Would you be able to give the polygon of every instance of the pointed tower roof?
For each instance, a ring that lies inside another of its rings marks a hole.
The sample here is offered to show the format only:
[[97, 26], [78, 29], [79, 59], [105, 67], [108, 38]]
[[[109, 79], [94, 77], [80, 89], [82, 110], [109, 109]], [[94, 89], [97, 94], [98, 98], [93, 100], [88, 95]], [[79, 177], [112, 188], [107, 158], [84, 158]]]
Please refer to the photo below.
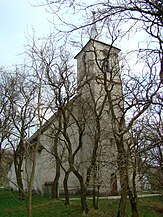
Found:
[[99, 34], [97, 28], [95, 14], [97, 13], [94, 11], [92, 12], [92, 16], [93, 20], [92, 18], [92, 23], [90, 31], [90, 39], [94, 39], [98, 40], [99, 38]]

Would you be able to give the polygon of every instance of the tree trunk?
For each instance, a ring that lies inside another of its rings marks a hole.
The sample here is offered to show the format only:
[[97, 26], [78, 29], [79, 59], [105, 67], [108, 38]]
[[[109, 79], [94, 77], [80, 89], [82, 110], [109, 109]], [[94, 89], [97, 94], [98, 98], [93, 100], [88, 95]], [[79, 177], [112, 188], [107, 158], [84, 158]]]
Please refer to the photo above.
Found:
[[25, 198], [24, 189], [22, 177], [22, 168], [24, 153], [24, 133], [21, 133], [21, 137], [17, 148], [14, 152], [14, 163], [16, 176], [18, 188], [19, 195], [19, 199], [23, 199]]
[[58, 198], [58, 189], [59, 185], [60, 171], [60, 160], [56, 158], [56, 173], [55, 178], [53, 182], [52, 187], [51, 197], [54, 198]]
[[33, 186], [29, 185], [28, 190], [28, 197], [27, 210], [27, 217], [32, 217], [32, 187]]
[[131, 217], [139, 217], [137, 207], [137, 195], [133, 195], [129, 187], [128, 189], [128, 193], [131, 207], [132, 213]]
[[126, 207], [127, 199], [126, 189], [124, 187], [124, 190], [121, 186], [121, 196], [119, 204], [118, 212], [117, 217], [125, 217], [125, 211]]
[[[56, 167], [56, 171], [55, 178], [52, 185], [51, 193], [51, 197], [54, 198], [58, 198], [59, 195], [58, 195], [60, 174], [61, 165], [61, 161], [58, 154], [58, 138], [60, 131], [59, 129], [58, 131], [55, 136], [54, 141], [53, 149], [55, 158]], [[60, 121], [61, 116], [59, 114], [59, 128], [60, 130], [61, 128], [61, 119]]]
[[94, 166], [93, 173], [93, 207], [96, 211], [98, 208], [98, 194], [96, 193], [97, 183], [97, 175], [96, 177], [97, 173], [97, 170], [96, 161]]
[[17, 179], [18, 189], [19, 195], [19, 199], [24, 199], [25, 197], [24, 188], [22, 180], [21, 174], [18, 173]]
[[132, 213], [131, 217], [139, 217], [137, 207], [137, 202], [133, 196], [131, 199], [130, 197], [130, 203], [132, 211]]
[[88, 209], [87, 200], [86, 202], [87, 189], [84, 183], [83, 177], [80, 175], [78, 171], [73, 168], [73, 171], [76, 176], [78, 179], [80, 183], [80, 191], [81, 203], [81, 207], [84, 214], [87, 214], [89, 210]]
[[70, 170], [69, 170], [65, 172], [65, 176], [63, 182], [65, 197], [65, 205], [69, 205], [70, 204], [69, 197], [68, 183], [68, 181]]
[[88, 208], [86, 198], [87, 191], [85, 187], [84, 188], [84, 183], [82, 182], [80, 183], [81, 197], [81, 205], [83, 213], [86, 214], [88, 213]]
[[128, 193], [131, 207], [132, 213], [131, 217], [139, 217], [138, 213], [137, 204], [137, 198], [136, 183], [136, 174], [137, 162], [137, 158], [135, 157], [134, 161], [132, 163], [133, 173], [132, 178], [132, 182], [133, 194], [130, 188], [130, 186], [128, 186]]
[[36, 157], [39, 143], [37, 142], [35, 145], [32, 155], [34, 156], [31, 157], [32, 161], [32, 166], [30, 176], [28, 182], [28, 196], [27, 211], [27, 217], [32, 217], [32, 190], [35, 173], [36, 165]]
[[33, 144], [33, 148], [34, 149], [30, 150], [29, 155], [31, 162], [31, 168], [30, 168], [31, 170], [29, 174], [28, 181], [27, 179], [28, 183], [28, 193], [27, 210], [27, 217], [32, 217], [32, 197], [33, 183], [35, 176], [36, 165], [37, 159], [36, 161], [37, 155], [39, 144], [41, 132], [42, 126], [40, 123], [40, 127], [37, 139], [37, 142]]
[[56, 174], [56, 176], [53, 182], [51, 192], [51, 197], [54, 198], [58, 198], [58, 193], [59, 181], [60, 175]]
[[22, 178], [22, 169], [21, 171], [22, 167], [22, 161], [21, 159], [17, 159], [17, 155], [16, 154], [14, 161], [15, 167], [15, 171], [17, 182], [19, 195], [19, 199], [24, 199], [25, 197], [24, 188]]
[[118, 212], [117, 217], [125, 217], [125, 213], [127, 201], [128, 189], [128, 169], [126, 155], [124, 148], [122, 144], [123, 143], [116, 143], [119, 144], [119, 148], [117, 144], [118, 150], [118, 160], [117, 158], [118, 168], [120, 176], [121, 191], [120, 196], [121, 196], [119, 204]]
[[94, 185], [93, 188], [93, 206], [94, 210], [97, 210], [98, 208], [98, 193], [96, 193], [96, 189]]

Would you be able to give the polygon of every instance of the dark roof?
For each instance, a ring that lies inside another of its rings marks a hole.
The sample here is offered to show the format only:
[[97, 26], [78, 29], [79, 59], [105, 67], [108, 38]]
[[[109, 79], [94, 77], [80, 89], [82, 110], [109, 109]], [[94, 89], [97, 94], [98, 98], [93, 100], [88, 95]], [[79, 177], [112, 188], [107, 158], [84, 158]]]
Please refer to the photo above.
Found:
[[[49, 119], [48, 118], [42, 126], [41, 133], [41, 134], [47, 130], [52, 123], [53, 125], [55, 118], [56, 120], [57, 114], [58, 116], [58, 111], [55, 111], [54, 114], [51, 115]], [[40, 130], [40, 128], [37, 130], [36, 131], [30, 138], [29, 136], [28, 142], [31, 143], [35, 142], [35, 141], [37, 138], [38, 134]], [[73, 96], [68, 103], [69, 104], [75, 100], [77, 96]]]
[[75, 60], [77, 57], [85, 48], [91, 41], [94, 42], [100, 43], [106, 46], [111, 47], [119, 51], [120, 51], [122, 50], [118, 48], [108, 44], [94, 39], [90, 39], [86, 44], [81, 50], [74, 58]]
[[[52, 124], [55, 119], [56, 115], [56, 113], [54, 113], [48, 120], [47, 119], [43, 125], [42, 124], [41, 134], [46, 131], [51, 124]], [[36, 131], [31, 137], [29, 137], [28, 141], [29, 143], [33, 143], [37, 138], [40, 128], [37, 130]]]

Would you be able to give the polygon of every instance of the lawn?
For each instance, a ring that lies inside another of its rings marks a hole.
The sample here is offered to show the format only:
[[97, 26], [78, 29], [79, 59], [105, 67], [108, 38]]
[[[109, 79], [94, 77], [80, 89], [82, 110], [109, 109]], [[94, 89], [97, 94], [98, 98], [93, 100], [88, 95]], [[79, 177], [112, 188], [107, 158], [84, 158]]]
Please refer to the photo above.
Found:
[[[46, 197], [43, 197], [35, 195], [33, 198], [33, 217], [82, 217], [80, 206], [80, 200], [72, 200], [70, 206], [65, 206], [62, 199], [58, 200], [51, 199]], [[0, 189], [0, 217], [26, 217], [26, 201], [19, 201], [17, 194], [12, 192]], [[159, 217], [163, 216], [163, 198], [157, 197], [153, 197], [151, 198], [143, 198], [139, 199], [139, 211], [140, 217]], [[100, 199], [99, 204], [99, 210], [95, 211], [91, 209], [91, 200], [88, 200], [88, 204], [90, 208], [90, 213], [89, 211], [88, 217], [115, 217], [117, 212], [118, 204], [118, 200], [114, 200]], [[129, 203], [126, 212], [126, 217], [129, 217], [131, 214]]]

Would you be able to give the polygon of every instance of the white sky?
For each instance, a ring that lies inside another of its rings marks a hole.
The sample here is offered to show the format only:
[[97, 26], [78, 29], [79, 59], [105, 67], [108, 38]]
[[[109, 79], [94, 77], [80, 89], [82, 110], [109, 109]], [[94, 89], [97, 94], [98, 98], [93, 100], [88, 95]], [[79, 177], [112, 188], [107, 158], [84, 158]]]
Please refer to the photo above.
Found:
[[8, 65], [17, 64], [21, 61], [20, 55], [24, 50], [24, 46], [27, 42], [27, 35], [32, 35], [34, 28], [36, 35], [40, 37], [47, 34], [51, 32], [50, 31], [51, 26], [48, 20], [48, 16], [50, 20], [50, 15], [46, 12], [44, 7], [31, 7], [30, 2], [34, 3], [36, 1], [28, 0], [0, 0], [0, 24], [1, 28], [0, 39], [0, 66], [4, 66]]
[[[21, 54], [24, 52], [25, 48], [24, 46], [27, 44], [27, 39], [28, 35], [33, 36], [33, 30], [35, 31], [35, 35], [38, 37], [49, 35], [52, 31], [53, 26], [50, 24], [49, 20], [53, 21], [51, 15], [45, 11], [45, 7], [32, 7], [31, 3], [42, 2], [37, 0], [0, 0], [0, 24], [1, 28], [0, 41], [0, 66], [10, 66], [13, 64], [19, 64], [23, 62], [23, 58], [21, 58]], [[131, 49], [135, 49], [138, 45], [138, 40], [139, 42], [143, 39], [142, 34], [141, 34], [134, 41], [134, 37], [128, 41], [126, 37], [125, 43], [120, 42], [117, 46], [124, 51], [127, 48]], [[78, 22], [78, 19], [76, 19], [72, 16], [73, 21]], [[58, 23], [56, 16], [54, 21]], [[68, 14], [64, 13], [64, 18]], [[86, 0], [89, 2], [90, 0]], [[108, 43], [110, 42], [108, 39]]]

